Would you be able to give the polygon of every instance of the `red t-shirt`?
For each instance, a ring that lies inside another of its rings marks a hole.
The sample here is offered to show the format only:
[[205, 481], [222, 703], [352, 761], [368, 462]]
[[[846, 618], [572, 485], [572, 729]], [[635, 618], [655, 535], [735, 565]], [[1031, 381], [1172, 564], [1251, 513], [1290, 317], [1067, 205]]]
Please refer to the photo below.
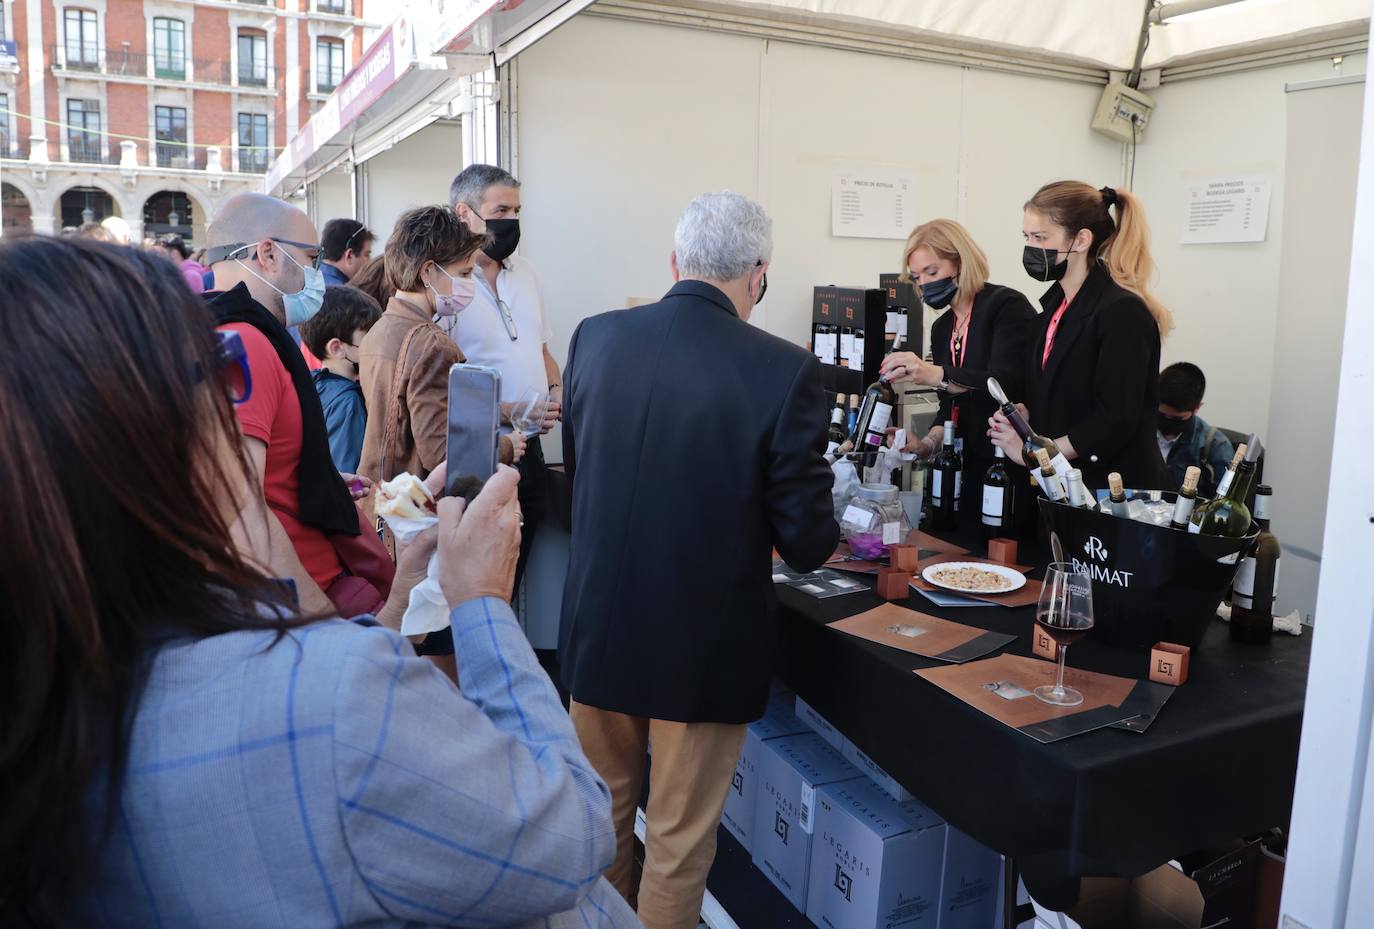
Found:
[[244, 435], [264, 442], [267, 447], [263, 482], [266, 502], [282, 524], [307, 572], [322, 589], [326, 589], [344, 571], [332, 545], [322, 530], [299, 521], [299, 466], [303, 437], [301, 408], [291, 377], [268, 339], [254, 327], [245, 323], [232, 323], [219, 328], [239, 333], [244, 346], [252, 378], [252, 390], [248, 401], [234, 406]]

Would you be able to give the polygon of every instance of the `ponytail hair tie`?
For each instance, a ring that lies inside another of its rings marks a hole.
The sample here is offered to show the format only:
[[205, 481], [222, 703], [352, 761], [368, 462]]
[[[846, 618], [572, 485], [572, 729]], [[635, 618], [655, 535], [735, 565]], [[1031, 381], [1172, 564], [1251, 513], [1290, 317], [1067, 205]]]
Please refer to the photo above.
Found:
[[1099, 192], [1105, 207], [1109, 209], [1118, 202], [1118, 197], [1117, 192], [1112, 188], [1108, 186], [1101, 188]]

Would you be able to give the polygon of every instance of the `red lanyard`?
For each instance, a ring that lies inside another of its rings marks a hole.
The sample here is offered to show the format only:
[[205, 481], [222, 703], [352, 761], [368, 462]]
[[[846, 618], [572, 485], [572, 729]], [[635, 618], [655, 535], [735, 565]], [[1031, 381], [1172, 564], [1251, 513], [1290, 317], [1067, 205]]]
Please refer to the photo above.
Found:
[[952, 326], [949, 346], [950, 352], [951, 365], [955, 367], [963, 367], [968, 345], [968, 332], [971, 321], [972, 308], [963, 328], [963, 334], [959, 335], [959, 327], [957, 319], [952, 319]]
[[1069, 305], [1069, 301], [1065, 299], [1052, 317], [1047, 330], [1045, 347], [1042, 356], [1042, 369], [1045, 367], [1051, 354], [1059, 325], [1063, 316]]

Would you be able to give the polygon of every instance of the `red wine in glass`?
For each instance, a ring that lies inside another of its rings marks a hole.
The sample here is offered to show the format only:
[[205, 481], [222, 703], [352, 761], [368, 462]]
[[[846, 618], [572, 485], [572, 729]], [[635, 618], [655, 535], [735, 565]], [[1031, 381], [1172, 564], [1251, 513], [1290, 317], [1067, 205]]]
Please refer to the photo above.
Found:
[[1058, 655], [1056, 681], [1053, 686], [1045, 685], [1035, 688], [1034, 695], [1043, 702], [1058, 706], [1070, 707], [1080, 705], [1084, 699], [1080, 692], [1064, 686], [1066, 648], [1088, 633], [1094, 626], [1091, 579], [1069, 563], [1055, 562], [1047, 567], [1046, 576], [1037, 607], [1035, 623], [1056, 642]]

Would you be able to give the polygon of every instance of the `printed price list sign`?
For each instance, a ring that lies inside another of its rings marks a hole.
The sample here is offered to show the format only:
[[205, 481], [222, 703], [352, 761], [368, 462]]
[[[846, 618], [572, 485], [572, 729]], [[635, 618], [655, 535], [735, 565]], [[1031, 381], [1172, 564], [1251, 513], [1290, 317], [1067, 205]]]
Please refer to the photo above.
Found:
[[1181, 238], [1181, 244], [1208, 244], [1262, 242], [1266, 237], [1272, 182], [1267, 175], [1210, 179], [1191, 185], [1185, 189], [1184, 223]]
[[905, 240], [913, 224], [914, 208], [912, 201], [912, 174], [898, 168], [879, 166], [838, 165], [832, 175], [832, 236]]

